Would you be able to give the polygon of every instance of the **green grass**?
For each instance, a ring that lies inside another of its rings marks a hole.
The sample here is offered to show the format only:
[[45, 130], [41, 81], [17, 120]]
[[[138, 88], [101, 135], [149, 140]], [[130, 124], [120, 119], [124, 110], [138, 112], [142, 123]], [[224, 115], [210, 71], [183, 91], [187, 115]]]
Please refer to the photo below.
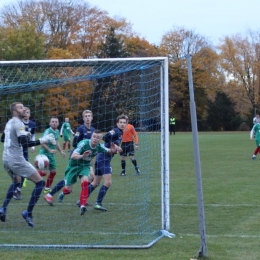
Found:
[[[206, 227], [206, 238], [209, 259], [216, 260], [259, 259], [260, 255], [259, 245], [260, 241], [260, 230], [259, 182], [260, 155], [254, 162], [251, 157], [255, 147], [255, 142], [249, 140], [249, 133], [245, 132], [223, 133], [199, 133], [201, 166], [204, 198], [204, 204]], [[194, 258], [200, 247], [200, 243], [197, 200], [196, 181], [193, 152], [192, 133], [178, 133], [174, 136], [170, 136], [170, 198], [171, 232], [177, 234], [175, 238], [164, 237], [148, 249], [131, 250], [127, 249], [90, 249], [62, 250], [16, 249], [6, 248], [2, 250], [0, 259], [86, 259], [163, 259], [185, 259]], [[140, 213], [139, 221], [141, 226], [142, 217], [150, 219], [150, 214], [146, 215], [139, 197], [134, 195], [144, 191], [142, 187], [149, 183], [152, 187], [148, 197], [156, 202], [148, 202], [150, 211], [156, 215], [155, 222], [158, 215], [157, 198], [152, 191], [158, 192], [159, 175], [153, 174], [149, 177], [147, 172], [154, 165], [147, 165], [144, 159], [141, 159], [141, 150], [137, 156], [141, 170], [147, 169], [139, 180], [130, 174], [125, 179], [119, 178], [117, 173], [120, 169], [118, 157], [113, 163], [113, 189], [107, 194], [108, 216], [105, 223], [101, 219], [102, 213], [90, 210], [85, 218], [84, 229], [91, 230], [100, 223], [102, 228], [108, 231], [109, 224], [118, 223], [120, 229], [127, 230], [130, 234], [134, 228], [129, 216], [133, 210]], [[71, 205], [78, 197], [79, 186], [76, 186], [71, 198], [66, 198], [66, 203], [51, 208], [41, 200], [35, 210], [35, 217], [37, 224], [48, 231], [58, 230], [58, 235], [66, 242], [67, 234], [62, 232], [63, 225], [58, 226], [58, 219], [52, 215], [53, 211], [62, 215], [68, 214], [68, 224], [71, 219], [80, 225], [80, 220], [75, 217], [79, 210]], [[27, 199], [20, 202], [11, 202], [10, 205], [8, 218], [17, 218], [17, 222], [10, 224], [1, 223], [2, 229], [0, 240], [2, 245], [10, 229], [14, 235], [10, 242], [20, 237], [21, 242], [27, 237], [39, 236], [38, 232], [27, 228], [17, 214], [26, 205]], [[3, 169], [0, 184], [1, 192], [0, 197], [2, 201], [6, 191], [8, 180]], [[133, 202], [133, 208], [129, 208], [119, 212], [116, 207], [116, 202], [119, 198], [127, 204]], [[38, 219], [43, 219], [43, 215], [47, 222], [55, 221], [55, 226], [50, 224], [49, 230], [45, 227], [48, 223], [38, 223]], [[23, 191], [26, 197], [33, 186], [31, 185]], [[53, 236], [43, 235], [43, 239], [49, 238], [52, 243]], [[147, 227], [151, 225], [157, 227], [156, 223], [148, 222]], [[124, 236], [119, 236], [118, 241], [124, 240]], [[128, 161], [127, 166], [128, 170], [132, 167]], [[146, 159], [147, 151], [142, 151]], [[86, 239], [83, 235], [80, 239]], [[92, 198], [96, 197], [97, 191]], [[132, 190], [131, 194], [127, 193]]]

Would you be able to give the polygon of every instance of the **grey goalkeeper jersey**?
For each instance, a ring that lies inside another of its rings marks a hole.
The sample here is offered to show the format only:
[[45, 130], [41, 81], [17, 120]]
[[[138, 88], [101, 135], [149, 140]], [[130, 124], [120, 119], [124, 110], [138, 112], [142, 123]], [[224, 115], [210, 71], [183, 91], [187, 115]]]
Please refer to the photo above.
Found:
[[7, 161], [20, 162], [24, 160], [22, 146], [19, 144], [18, 137], [22, 135], [26, 135], [25, 126], [23, 122], [19, 119], [15, 117], [13, 117], [13, 118], [9, 120], [5, 127], [4, 133], [5, 133], [4, 147], [3, 156], [3, 161]]

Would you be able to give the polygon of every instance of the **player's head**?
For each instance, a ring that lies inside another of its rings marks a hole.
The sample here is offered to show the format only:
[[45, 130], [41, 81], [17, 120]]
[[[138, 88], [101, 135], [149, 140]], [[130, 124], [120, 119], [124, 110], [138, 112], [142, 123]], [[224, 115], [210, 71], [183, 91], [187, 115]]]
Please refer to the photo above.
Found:
[[103, 135], [101, 131], [96, 129], [92, 134], [91, 139], [91, 144], [92, 146], [96, 146], [102, 139]]
[[54, 117], [53, 116], [50, 120], [50, 123], [49, 124], [52, 129], [56, 130], [57, 129], [59, 125], [59, 121], [58, 118]]
[[29, 120], [30, 116], [30, 109], [28, 107], [24, 107], [24, 111], [25, 109], [24, 114], [23, 120], [24, 118], [25, 122], [27, 120]]
[[127, 123], [127, 121], [128, 117], [124, 115], [119, 115], [121, 116], [118, 116], [116, 120], [117, 124], [117, 127], [122, 130], [126, 127]]
[[11, 104], [10, 109], [11, 112], [13, 116], [17, 117], [21, 119], [23, 118], [25, 109], [24, 108], [23, 104], [20, 102], [15, 102]]
[[125, 117], [127, 121], [127, 125], [129, 122], [129, 117], [126, 115], [122, 115], [125, 116]]
[[91, 124], [93, 118], [93, 114], [91, 110], [84, 110], [82, 114], [82, 119], [83, 117], [84, 124]]
[[67, 122], [69, 122], [69, 118], [67, 117], [65, 118], [65, 122], [69, 123]]

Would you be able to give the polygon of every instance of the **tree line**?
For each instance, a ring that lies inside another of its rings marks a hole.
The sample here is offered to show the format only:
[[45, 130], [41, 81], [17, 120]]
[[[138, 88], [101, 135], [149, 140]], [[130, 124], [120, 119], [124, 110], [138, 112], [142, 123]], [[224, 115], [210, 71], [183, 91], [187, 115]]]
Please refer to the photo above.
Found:
[[115, 18], [110, 17], [106, 11], [91, 5], [86, 1], [72, 0], [67, 1], [63, 0], [22, 0], [6, 4], [0, 11], [0, 59], [4, 61], [13, 60], [99, 58], [144, 57], [150, 57], [165, 56], [169, 58], [169, 104], [170, 116], [176, 117], [176, 129], [184, 131], [190, 130], [188, 74], [185, 57], [188, 53], [192, 56], [193, 78], [199, 130], [247, 130], [251, 128], [254, 111], [258, 112], [260, 100], [260, 86], [259, 82], [260, 72], [260, 31], [249, 30], [237, 34], [223, 37], [217, 46], [213, 46], [206, 37], [190, 29], [175, 26], [163, 35], [158, 46], [150, 43], [133, 31], [132, 26], [126, 19], [121, 17]]

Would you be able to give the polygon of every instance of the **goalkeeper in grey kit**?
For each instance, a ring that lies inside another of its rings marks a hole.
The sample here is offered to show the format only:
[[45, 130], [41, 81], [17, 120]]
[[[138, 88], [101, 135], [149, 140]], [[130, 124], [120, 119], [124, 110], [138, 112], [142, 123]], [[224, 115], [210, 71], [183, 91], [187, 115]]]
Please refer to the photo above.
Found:
[[2, 207], [0, 210], [0, 219], [2, 222], [6, 222], [7, 207], [13, 196], [14, 192], [18, 186], [21, 180], [21, 177], [27, 178], [29, 180], [35, 183], [35, 186], [30, 199], [27, 209], [21, 213], [22, 216], [30, 227], [34, 227], [32, 212], [40, 196], [45, 184], [45, 182], [40, 175], [34, 166], [25, 159], [23, 155], [23, 151], [22, 147], [25, 148], [36, 146], [41, 144], [48, 143], [57, 144], [52, 133], [36, 141], [30, 141], [30, 133], [25, 131], [25, 126], [22, 120], [26, 111], [22, 103], [16, 102], [10, 105], [10, 110], [12, 114], [12, 119], [9, 120], [5, 127], [4, 131], [5, 135], [3, 157], [3, 164], [6, 171], [13, 181], [8, 190]]

